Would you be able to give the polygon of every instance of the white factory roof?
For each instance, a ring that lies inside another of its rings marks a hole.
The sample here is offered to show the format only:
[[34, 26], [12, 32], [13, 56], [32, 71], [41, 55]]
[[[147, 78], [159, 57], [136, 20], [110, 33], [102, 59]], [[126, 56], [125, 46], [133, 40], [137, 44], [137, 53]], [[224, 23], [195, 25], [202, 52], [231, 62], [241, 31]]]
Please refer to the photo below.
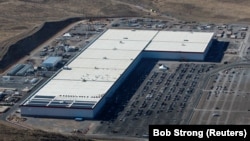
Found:
[[181, 52], [192, 52], [203, 53], [208, 45], [214, 33], [210, 32], [186, 32], [166, 31], [160, 31], [154, 38], [152, 41], [145, 50], [150, 51], [162, 51]]
[[62, 70], [22, 105], [37, 106], [35, 105], [44, 106], [59, 106], [63, 105], [66, 107], [73, 107], [75, 102], [77, 107], [93, 108], [95, 105], [112, 86], [125, 71], [138, 55], [146, 48], [146, 50], [165, 51], [176, 51], [199, 52], [203, 52], [213, 35], [213, 33], [180, 32], [144, 30], [125, 30], [109, 29], [71, 62], [67, 64], [70, 70]]
[[[153, 37], [158, 31], [140, 30], [136, 31], [128, 30], [115, 30], [109, 29], [91, 45], [70, 63], [68, 64], [69, 70], [63, 70], [60, 72], [34, 95], [31, 99], [27, 101], [24, 105], [35, 105], [50, 106], [51, 103], [54, 103], [51, 105], [63, 105], [67, 107], [71, 107], [75, 101], [83, 103], [90, 102], [94, 104], [87, 108], [92, 108], [112, 86], [125, 71], [134, 60], [141, 52]], [[68, 103], [64, 104], [66, 100]]]

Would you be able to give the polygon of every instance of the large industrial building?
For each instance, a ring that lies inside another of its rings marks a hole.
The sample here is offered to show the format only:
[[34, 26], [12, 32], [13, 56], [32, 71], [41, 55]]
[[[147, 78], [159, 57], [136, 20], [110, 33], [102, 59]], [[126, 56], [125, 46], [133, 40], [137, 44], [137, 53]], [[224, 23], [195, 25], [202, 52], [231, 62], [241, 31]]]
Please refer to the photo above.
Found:
[[137, 65], [141, 58], [174, 59], [196, 60], [201, 61], [203, 60], [209, 48], [212, 41], [213, 33], [191, 32], [156, 31], [154, 30], [132, 30], [110, 29], [106, 31], [94, 42], [90, 46], [66, 65], [71, 69], [62, 69], [52, 78], [43, 85], [21, 104], [21, 114], [25, 116], [59, 117], [64, 118], [75, 118], [79, 117], [84, 118], [94, 118], [98, 113], [106, 102], [108, 98], [112, 96], [117, 89], [128, 75]]

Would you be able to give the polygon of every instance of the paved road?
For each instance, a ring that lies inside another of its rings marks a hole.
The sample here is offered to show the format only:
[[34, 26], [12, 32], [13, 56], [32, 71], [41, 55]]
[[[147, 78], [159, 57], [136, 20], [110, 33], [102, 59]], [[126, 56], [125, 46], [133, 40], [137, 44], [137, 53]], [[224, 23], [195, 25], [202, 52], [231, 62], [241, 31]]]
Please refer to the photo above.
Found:
[[[0, 120], [4, 121], [8, 121], [6, 120], [8, 116], [16, 112], [16, 110], [20, 109], [19, 108], [19, 105], [25, 100], [32, 94], [33, 94], [34, 90], [35, 92], [37, 88], [46, 81], [47, 81], [47, 79], [43, 79], [40, 83], [41, 84], [39, 84], [33, 88], [30, 92], [26, 94], [16, 103], [14, 104], [16, 105], [11, 106], [9, 110], [4, 113], [3, 112], [0, 116]], [[25, 127], [18, 124], [14, 124], [21, 127], [30, 129], [29, 127]]]
[[242, 59], [243, 58], [248, 54], [246, 54], [246, 50], [249, 46], [250, 42], [250, 33], [249, 29], [246, 33], [246, 38], [244, 39], [240, 48], [239, 55]]

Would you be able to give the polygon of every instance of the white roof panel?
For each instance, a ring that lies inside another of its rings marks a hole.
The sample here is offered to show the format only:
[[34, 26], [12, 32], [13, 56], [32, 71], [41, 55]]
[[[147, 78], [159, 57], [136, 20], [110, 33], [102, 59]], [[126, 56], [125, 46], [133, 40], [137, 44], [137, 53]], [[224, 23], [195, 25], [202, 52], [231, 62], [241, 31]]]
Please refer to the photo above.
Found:
[[213, 33], [211, 32], [191, 32], [177, 31], [179, 32], [173, 31], [160, 31], [157, 35], [153, 40], [153, 42], [159, 42], [157, 41], [168, 42], [181, 42], [198, 43], [208, 43], [211, 39], [213, 35]]
[[[72, 62], [68, 65], [74, 72], [74, 68], [81, 68], [96, 69], [94, 68], [101, 69], [123, 69], [128, 67], [133, 60], [128, 60], [122, 59], [124, 60], [116, 59], [118, 60], [104, 59], [94, 59], [85, 58], [81, 59], [77, 59]], [[101, 61], [102, 63], [99, 62]]]
[[56, 96], [55, 99], [56, 100], [74, 100], [93, 101], [99, 101], [101, 97], [101, 95], [105, 94], [106, 91], [107, 93], [107, 86], [108, 88], [112, 86], [114, 82], [100, 82], [88, 81], [84, 82], [80, 81], [70, 81], [54, 80], [54, 79], [52, 80], [40, 90], [36, 93], [36, 95], [43, 96], [48, 96], [46, 95], [52, 96]]
[[103, 60], [107, 59], [112, 60], [127, 60], [133, 58], [133, 59], [138, 55], [140, 54], [141, 50], [132, 51], [130, 50], [110, 50], [94, 49], [89, 49], [85, 50], [82, 54], [80, 54], [76, 60], [79, 59], [83, 59], [87, 58], [92, 59], [98, 59]]
[[156, 51], [162, 51], [181, 52], [204, 52], [206, 49], [214, 33], [208, 32], [184, 32], [166, 31], [160, 31], [154, 38], [152, 41], [145, 50]]
[[54, 77], [54, 80], [71, 81], [84, 81], [82, 80], [91, 81], [110, 81], [115, 82], [123, 72], [125, 70], [119, 69], [97, 69], [79, 68], [74, 68], [71, 70], [64, 70], [58, 74], [58, 75]]
[[123, 40], [140, 41], [148, 41], [152, 39], [152, 37], [159, 31], [153, 30], [133, 30], [123, 29], [125, 30], [121, 29], [117, 30], [118, 29], [109, 29], [109, 30], [105, 32], [106, 33], [99, 38], [99, 39], [104, 40], [102, 39], [107, 40], [119, 40], [117, 41]]
[[188, 43], [172, 42], [152, 42], [150, 45], [146, 50], [149, 51], [161, 51], [178, 52], [192, 52], [203, 53], [205, 50], [207, 46], [207, 43]]
[[148, 41], [139, 41], [123, 40], [98, 40], [93, 43], [95, 44], [93, 44], [88, 48], [91, 49], [101, 49], [106, 50], [104, 49], [111, 50], [141, 50], [147, 45]]

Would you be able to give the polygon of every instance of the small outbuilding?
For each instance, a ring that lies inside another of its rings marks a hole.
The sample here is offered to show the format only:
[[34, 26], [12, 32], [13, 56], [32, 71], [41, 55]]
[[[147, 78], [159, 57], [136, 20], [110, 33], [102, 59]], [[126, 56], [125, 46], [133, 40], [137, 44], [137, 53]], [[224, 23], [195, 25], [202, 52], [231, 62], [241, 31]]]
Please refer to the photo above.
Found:
[[55, 57], [49, 57], [45, 60], [43, 61], [42, 66], [42, 67], [51, 68], [55, 67], [62, 59], [62, 57], [57, 57], [59, 56]]

